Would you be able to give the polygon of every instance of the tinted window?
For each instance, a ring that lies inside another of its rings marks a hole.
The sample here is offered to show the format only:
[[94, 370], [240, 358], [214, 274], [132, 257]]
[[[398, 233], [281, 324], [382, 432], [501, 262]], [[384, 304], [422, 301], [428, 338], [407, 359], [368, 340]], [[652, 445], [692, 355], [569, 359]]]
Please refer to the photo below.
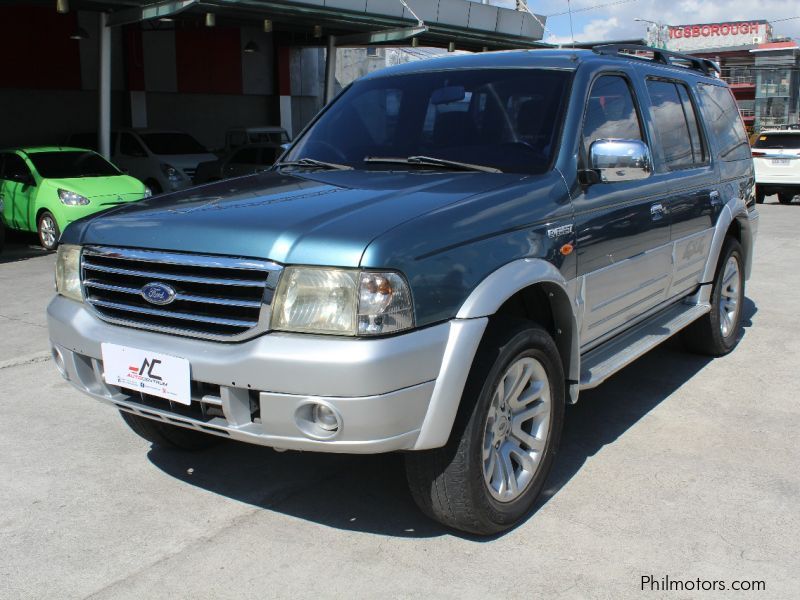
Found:
[[199, 154], [205, 154], [209, 151], [190, 135], [183, 133], [151, 133], [147, 134], [141, 134], [141, 138], [153, 154], [164, 155]]
[[630, 89], [625, 79], [619, 76], [601, 76], [594, 84], [588, 102], [584, 124], [584, 146], [588, 156], [591, 143], [599, 139], [623, 139], [642, 140], [641, 127]]
[[779, 149], [786, 148], [795, 149], [800, 148], [800, 133], [762, 133], [757, 137], [753, 147], [756, 148]]
[[120, 171], [95, 152], [63, 151], [61, 152], [41, 152], [29, 154], [29, 158], [42, 178], [66, 178], [112, 176], [120, 175]]
[[135, 137], [129, 133], [122, 133], [120, 140], [120, 153], [127, 156], [136, 157], [146, 157], [147, 153]]
[[701, 114], [714, 135], [720, 148], [720, 158], [725, 161], [751, 159], [749, 144], [737, 106], [729, 89], [725, 87], [699, 83], [697, 87], [701, 102]]
[[6, 154], [3, 163], [3, 179], [11, 181], [21, 182], [25, 182], [29, 180], [31, 176], [30, 170], [23, 159], [18, 154]]
[[681, 99], [690, 134], [690, 140], [695, 163], [705, 163], [707, 159], [707, 150], [700, 131], [698, 118], [695, 109], [694, 104], [690, 98], [688, 88], [683, 85], [676, 85]]
[[647, 88], [652, 103], [654, 124], [667, 169], [675, 169], [689, 166], [705, 161], [696, 120], [685, 86], [671, 82], [656, 80], [647, 80]]
[[233, 164], [257, 164], [259, 151], [258, 148], [243, 148], [235, 153], [230, 162]]
[[385, 165], [364, 162], [365, 157], [388, 157], [403, 158], [421, 155], [488, 166], [509, 172], [530, 173], [543, 172], [549, 167], [560, 131], [564, 103], [571, 74], [566, 72], [532, 69], [473, 69], [372, 78], [357, 81], [331, 106], [297, 143], [285, 160], [290, 161], [307, 158], [347, 164], [360, 169], [386, 169]]

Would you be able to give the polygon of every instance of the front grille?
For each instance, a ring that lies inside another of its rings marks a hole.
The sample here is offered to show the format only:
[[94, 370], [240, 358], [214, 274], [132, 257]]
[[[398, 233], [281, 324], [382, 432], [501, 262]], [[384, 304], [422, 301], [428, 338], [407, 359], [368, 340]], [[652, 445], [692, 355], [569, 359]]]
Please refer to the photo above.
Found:
[[[84, 297], [100, 317], [115, 324], [222, 341], [235, 341], [248, 338], [268, 330], [272, 299], [282, 267], [274, 263], [260, 260], [89, 246], [82, 251], [81, 274]], [[142, 288], [153, 283], [164, 284], [176, 292], [173, 301], [164, 305], [156, 305], [144, 299]]]

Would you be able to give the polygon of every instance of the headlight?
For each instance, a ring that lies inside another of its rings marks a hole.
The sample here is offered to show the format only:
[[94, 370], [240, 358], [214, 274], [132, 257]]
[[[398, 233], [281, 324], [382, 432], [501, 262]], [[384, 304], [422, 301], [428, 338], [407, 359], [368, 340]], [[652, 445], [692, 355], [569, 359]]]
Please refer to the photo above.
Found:
[[80, 266], [81, 246], [62, 244], [58, 248], [56, 266], [56, 289], [57, 293], [74, 300], [82, 301], [81, 285], [80, 278]]
[[153, 196], [152, 191], [149, 187], [145, 186], [144, 190], [144, 194], [143, 198], [149, 198]]
[[413, 308], [410, 291], [403, 277], [396, 273], [381, 273], [340, 269], [296, 267], [287, 267], [282, 275], [273, 306], [272, 326], [273, 330], [342, 335], [381, 335], [399, 331], [413, 327]]
[[87, 205], [91, 202], [83, 196], [71, 191], [63, 189], [58, 189], [57, 192], [62, 203], [68, 206], [82, 206]]
[[171, 184], [176, 184], [180, 182], [182, 178], [180, 172], [174, 167], [166, 163], [161, 163], [160, 167], [163, 173], [169, 180]]

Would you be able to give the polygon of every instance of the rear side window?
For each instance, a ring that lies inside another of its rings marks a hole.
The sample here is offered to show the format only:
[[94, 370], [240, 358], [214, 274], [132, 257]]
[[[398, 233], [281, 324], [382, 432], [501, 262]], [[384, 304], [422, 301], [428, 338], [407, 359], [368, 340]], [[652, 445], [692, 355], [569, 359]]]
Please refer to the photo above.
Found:
[[585, 149], [588, 157], [591, 144], [598, 139], [617, 139], [642, 140], [641, 127], [629, 86], [624, 78], [616, 75], [606, 75], [598, 78], [593, 85], [587, 106], [583, 137]]
[[762, 133], [756, 139], [753, 148], [778, 149], [788, 148], [791, 149], [800, 149], [800, 133]]
[[671, 170], [694, 166], [705, 162], [705, 155], [695, 113], [686, 88], [683, 84], [667, 81], [651, 79], [647, 81], [647, 88], [652, 103], [654, 123], [666, 166]]
[[701, 113], [717, 141], [720, 151], [720, 159], [724, 161], [747, 160], [751, 159], [750, 147], [739, 112], [730, 90], [726, 87], [699, 83], [697, 87], [701, 102]]

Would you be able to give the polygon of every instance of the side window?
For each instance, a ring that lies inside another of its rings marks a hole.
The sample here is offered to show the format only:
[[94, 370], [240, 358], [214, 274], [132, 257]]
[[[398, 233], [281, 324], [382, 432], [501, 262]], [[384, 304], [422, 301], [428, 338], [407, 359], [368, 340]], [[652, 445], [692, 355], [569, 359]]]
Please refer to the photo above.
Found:
[[14, 181], [22, 183], [29, 181], [31, 174], [30, 170], [21, 157], [16, 154], [6, 154], [3, 163], [4, 172], [3, 174], [3, 178], [10, 181]]
[[662, 150], [666, 167], [671, 170], [683, 168], [703, 163], [705, 159], [696, 118], [686, 89], [684, 85], [668, 81], [648, 79], [646, 84], [653, 108], [653, 116], [657, 137]]
[[148, 156], [140, 144], [134, 137], [134, 136], [128, 133], [122, 133], [120, 140], [120, 153], [123, 155], [133, 157], [143, 157]]
[[593, 85], [589, 98], [584, 122], [583, 135], [584, 148], [588, 156], [591, 144], [598, 139], [617, 139], [642, 140], [642, 130], [630, 88], [626, 81], [623, 77], [615, 75], [604, 75], [597, 79]]
[[697, 88], [699, 93], [701, 104], [700, 108], [701, 114], [715, 137], [719, 146], [719, 158], [724, 161], [747, 160], [751, 159], [749, 144], [739, 112], [730, 90], [726, 87], [707, 84], [698, 84]]

